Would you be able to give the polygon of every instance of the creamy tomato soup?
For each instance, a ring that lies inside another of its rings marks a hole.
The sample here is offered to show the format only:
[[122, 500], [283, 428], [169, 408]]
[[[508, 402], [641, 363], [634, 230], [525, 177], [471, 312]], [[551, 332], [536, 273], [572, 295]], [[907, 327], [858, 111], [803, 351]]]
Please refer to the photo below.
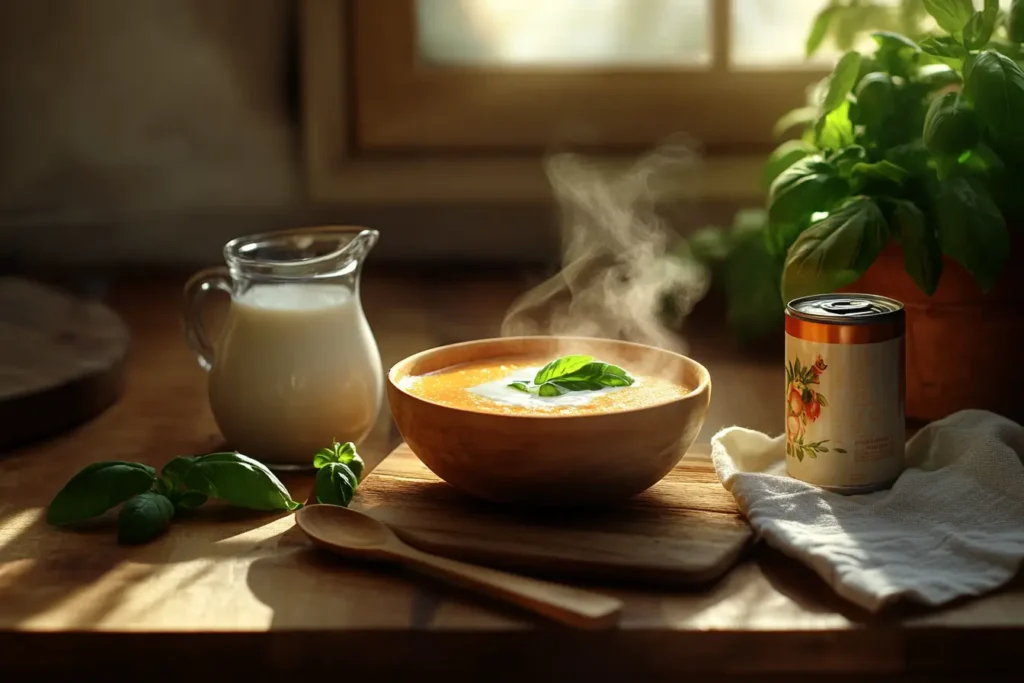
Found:
[[689, 393], [688, 389], [675, 382], [660, 377], [630, 373], [635, 381], [631, 386], [604, 387], [596, 390], [571, 391], [559, 396], [542, 396], [517, 390], [508, 386], [512, 381], [530, 382], [539, 370], [552, 359], [544, 358], [515, 357], [502, 359], [493, 359], [457, 365], [422, 375], [405, 376], [400, 381], [398, 386], [409, 393], [433, 402], [458, 408], [514, 415], [579, 415], [631, 410], [668, 402]]

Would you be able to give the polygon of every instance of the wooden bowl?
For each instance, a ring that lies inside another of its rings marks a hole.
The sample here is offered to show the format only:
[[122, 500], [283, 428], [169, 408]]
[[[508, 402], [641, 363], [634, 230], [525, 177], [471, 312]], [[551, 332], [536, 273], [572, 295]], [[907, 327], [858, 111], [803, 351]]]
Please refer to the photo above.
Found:
[[[557, 337], [511, 337], [454, 344], [418, 353], [396, 364], [389, 372], [387, 390], [392, 414], [405, 441], [428, 468], [459, 491], [496, 502], [552, 506], [592, 505], [618, 502], [640, 493], [658, 482], [678, 463], [701, 429], [710, 402], [711, 382], [706, 368], [679, 354], [639, 344], [600, 339]], [[513, 356], [554, 357], [568, 353], [585, 353], [629, 369], [641, 367], [691, 388], [692, 392], [669, 402], [644, 408], [588, 415], [506, 415], [445, 406], [413, 395], [400, 388], [400, 379], [468, 362]]]

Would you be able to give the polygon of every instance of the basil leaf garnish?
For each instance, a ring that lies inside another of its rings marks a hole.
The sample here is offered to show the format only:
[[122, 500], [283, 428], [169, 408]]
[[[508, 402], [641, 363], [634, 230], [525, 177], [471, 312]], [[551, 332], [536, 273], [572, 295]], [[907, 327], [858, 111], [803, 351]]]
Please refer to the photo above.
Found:
[[157, 492], [147, 492], [134, 496], [125, 502], [118, 516], [118, 542], [126, 544], [135, 544], [144, 543], [162, 534], [169, 526], [173, 518], [175, 509], [169, 498]]
[[358, 476], [349, 468], [348, 464], [337, 462], [331, 462], [320, 467], [316, 475], [315, 490], [316, 499], [319, 503], [337, 505], [347, 507], [352, 499], [358, 485]]
[[285, 486], [265, 465], [247, 456], [233, 452], [221, 452], [198, 457], [184, 473], [184, 486], [186, 490], [201, 493], [239, 507], [262, 510], [296, 510], [302, 504], [293, 500]]
[[80, 471], [59, 491], [50, 504], [47, 513], [47, 522], [54, 525], [64, 525], [74, 523], [98, 516], [132, 497], [147, 491], [153, 486], [157, 476], [154, 468], [138, 463], [118, 461], [104, 461], [91, 464]]
[[567, 393], [569, 390], [560, 386], [554, 382], [547, 382], [539, 386], [538, 390], [538, 394], [543, 397], [556, 397]]
[[584, 391], [597, 390], [607, 387], [631, 386], [635, 381], [624, 369], [618, 366], [595, 360], [590, 356], [577, 355], [564, 357], [551, 362], [539, 371], [534, 379], [533, 387], [522, 381], [511, 382], [508, 387], [528, 393], [534, 393], [544, 397], [555, 397], [571, 391]]
[[572, 374], [587, 365], [593, 360], [593, 356], [583, 355], [570, 355], [555, 360], [549, 363], [538, 372], [533, 380], [535, 385], [541, 385], [552, 379]]

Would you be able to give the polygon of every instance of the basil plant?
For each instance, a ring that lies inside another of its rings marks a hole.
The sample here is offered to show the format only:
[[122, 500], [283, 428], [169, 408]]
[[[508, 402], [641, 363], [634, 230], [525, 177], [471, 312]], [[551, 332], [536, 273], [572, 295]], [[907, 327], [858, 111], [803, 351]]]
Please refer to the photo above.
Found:
[[772, 154], [764, 171], [770, 184], [767, 211], [767, 246], [782, 259], [781, 291], [784, 301], [802, 295], [836, 290], [857, 280], [892, 239], [901, 246], [907, 273], [927, 295], [934, 293], [942, 273], [944, 255], [964, 266], [983, 291], [991, 288], [1008, 258], [1010, 239], [1007, 224], [1018, 225], [1024, 210], [1024, 201], [1014, 185], [1024, 169], [1024, 74], [1017, 60], [1024, 55], [1024, 0], [1015, 0], [1008, 14], [1000, 12], [998, 0], [988, 0], [977, 10], [970, 0], [924, 0], [924, 6], [942, 32], [915, 41], [897, 32], [874, 32], [872, 53], [846, 52], [812, 98], [816, 105], [795, 110], [780, 121], [781, 129], [799, 128], [800, 138], [782, 143]]

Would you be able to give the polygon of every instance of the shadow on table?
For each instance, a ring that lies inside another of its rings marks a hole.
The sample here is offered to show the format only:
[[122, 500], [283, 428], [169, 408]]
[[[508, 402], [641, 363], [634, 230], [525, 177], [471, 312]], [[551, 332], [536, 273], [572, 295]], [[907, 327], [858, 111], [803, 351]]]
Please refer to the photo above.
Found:
[[[213, 503], [174, 523], [166, 534], [143, 546], [118, 545], [116, 511], [70, 528], [55, 529], [46, 523], [43, 510], [22, 512], [35, 517], [0, 546], [0, 628], [23, 626], [33, 618], [75, 599], [74, 610], [61, 613], [60, 623], [83, 627], [94, 625], [121, 605], [124, 593], [159, 572], [163, 566], [200, 559], [238, 556], [253, 551], [251, 542], [236, 544], [228, 540], [267, 523], [282, 515], [258, 513]], [[197, 575], [189, 577], [188, 584], [202, 577]], [[88, 601], [80, 598], [87, 591]]]

